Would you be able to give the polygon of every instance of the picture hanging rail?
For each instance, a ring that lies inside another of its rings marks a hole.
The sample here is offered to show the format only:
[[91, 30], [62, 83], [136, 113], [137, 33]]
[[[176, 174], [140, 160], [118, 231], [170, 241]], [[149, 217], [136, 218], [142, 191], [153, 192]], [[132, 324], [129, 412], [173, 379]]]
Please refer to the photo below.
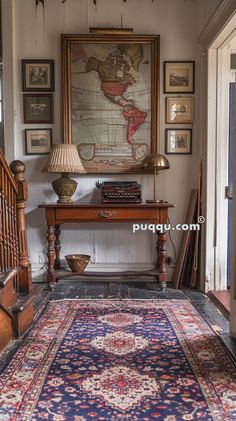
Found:
[[[42, 4], [43, 8], [45, 5], [46, 0], [33, 0], [35, 1], [35, 5], [36, 7], [40, 4]], [[97, 0], [92, 0], [95, 5], [97, 4]], [[66, 0], [58, 0], [61, 1], [62, 3], [66, 3]], [[128, 0], [123, 0], [124, 3], [128, 2], [126, 1]], [[153, 3], [154, 0], [152, 0]]]
[[[32, 0], [35, 1], [36, 8], [39, 4], [42, 4], [43, 8], [45, 5], [46, 0]], [[91, 0], [95, 5], [97, 4], [97, 0]], [[67, 0], [58, 0], [61, 1], [62, 3], [66, 3]], [[128, 2], [126, 1], [128, 0], [123, 0], [124, 3]], [[154, 2], [154, 0], [151, 1]], [[188, 0], [183, 0], [186, 1]], [[194, 1], [196, 0], [191, 0]]]
[[[45, 0], [35, 0], [35, 3], [36, 7], [40, 4], [42, 4], [43, 8], [45, 5]], [[66, 0], [61, 0], [62, 3], [66, 3]]]

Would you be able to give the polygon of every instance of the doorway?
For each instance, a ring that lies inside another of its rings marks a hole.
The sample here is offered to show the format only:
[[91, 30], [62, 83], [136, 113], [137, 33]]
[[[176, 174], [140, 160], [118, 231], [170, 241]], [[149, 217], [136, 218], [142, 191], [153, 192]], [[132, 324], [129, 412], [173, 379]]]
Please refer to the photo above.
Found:
[[209, 34], [207, 27], [202, 37], [206, 47], [206, 58], [202, 61], [207, 73], [207, 78], [206, 125], [205, 131], [207, 140], [205, 150], [203, 145], [206, 167], [206, 215], [207, 219], [206, 230], [206, 247], [205, 264], [206, 284], [205, 291], [214, 296], [214, 301], [220, 301], [226, 308], [231, 318], [232, 304], [232, 298], [230, 306], [230, 293], [233, 299], [233, 292], [226, 288], [234, 289], [234, 281], [229, 282], [232, 275], [230, 255], [235, 255], [231, 247], [233, 234], [232, 225], [234, 200], [228, 198], [231, 190], [227, 187], [233, 184], [232, 180], [234, 171], [231, 158], [233, 157], [232, 148], [234, 143], [235, 133], [233, 129], [234, 122], [233, 107], [235, 84], [235, 69], [231, 69], [231, 55], [236, 53], [236, 5], [232, 3], [231, 19], [225, 22], [226, 16], [222, 13], [222, 26], [214, 20], [214, 38], [205, 40]]
[[236, 48], [236, 37], [228, 39], [217, 49], [216, 60], [217, 65], [216, 80], [216, 127], [215, 166], [216, 185], [215, 194], [215, 224], [214, 228], [215, 240], [215, 273], [214, 286], [207, 294], [229, 320], [230, 314], [230, 291], [232, 264], [233, 215], [233, 157], [235, 114], [235, 82], [231, 82], [235, 79], [234, 71], [230, 67], [232, 51]]

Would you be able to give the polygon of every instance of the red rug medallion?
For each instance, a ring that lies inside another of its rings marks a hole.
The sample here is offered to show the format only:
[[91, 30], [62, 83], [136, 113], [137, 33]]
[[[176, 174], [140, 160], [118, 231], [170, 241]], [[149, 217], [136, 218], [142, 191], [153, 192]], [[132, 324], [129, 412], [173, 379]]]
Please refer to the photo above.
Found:
[[99, 300], [95, 301], [81, 300], [67, 300], [50, 303], [41, 317], [20, 346], [13, 359], [0, 377], [0, 421], [50, 420], [61, 421], [107, 420], [112, 421], [147, 421], [151, 420], [170, 421], [188, 420], [219, 421], [236, 419], [236, 367], [216, 335], [188, 300], [129, 300], [119, 301]]

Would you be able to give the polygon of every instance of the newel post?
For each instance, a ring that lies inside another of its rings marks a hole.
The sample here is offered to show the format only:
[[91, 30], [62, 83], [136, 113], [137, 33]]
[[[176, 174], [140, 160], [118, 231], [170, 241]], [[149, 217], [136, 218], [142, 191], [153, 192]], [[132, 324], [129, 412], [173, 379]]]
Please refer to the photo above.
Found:
[[19, 281], [19, 292], [30, 292], [32, 288], [32, 276], [31, 265], [30, 260], [28, 254], [27, 235], [26, 231], [25, 212], [26, 202], [28, 198], [28, 186], [24, 176], [25, 168], [25, 164], [17, 159], [10, 164], [10, 168], [14, 176], [18, 189], [18, 194], [16, 200], [17, 222], [18, 237], [19, 247], [19, 267], [20, 267], [18, 279]]

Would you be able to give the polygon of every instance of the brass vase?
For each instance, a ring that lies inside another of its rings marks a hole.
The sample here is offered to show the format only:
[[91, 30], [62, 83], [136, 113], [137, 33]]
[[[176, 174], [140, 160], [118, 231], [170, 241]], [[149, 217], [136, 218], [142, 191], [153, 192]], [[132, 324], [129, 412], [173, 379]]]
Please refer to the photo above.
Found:
[[75, 193], [77, 186], [77, 182], [69, 177], [69, 173], [62, 173], [60, 178], [53, 181], [52, 184], [53, 188], [55, 192], [58, 196], [59, 198], [56, 203], [59, 203], [64, 204], [73, 203], [72, 199], [71, 198], [74, 193]]

